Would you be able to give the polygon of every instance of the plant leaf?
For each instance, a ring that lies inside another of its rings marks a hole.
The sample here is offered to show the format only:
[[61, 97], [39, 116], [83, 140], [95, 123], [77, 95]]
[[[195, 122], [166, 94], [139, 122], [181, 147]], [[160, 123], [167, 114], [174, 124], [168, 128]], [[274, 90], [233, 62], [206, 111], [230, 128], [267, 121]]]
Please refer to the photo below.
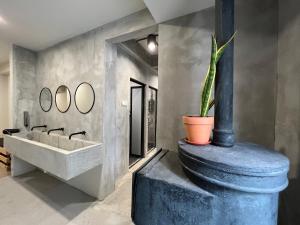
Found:
[[205, 83], [201, 84], [202, 89], [201, 87], [202, 91], [201, 98], [200, 111], [200, 115], [202, 110], [203, 93], [204, 93], [207, 81], [210, 69], [210, 65], [209, 64], [207, 72], [205, 76], [204, 82]]
[[212, 44], [211, 57], [209, 69], [205, 79], [205, 84], [202, 93], [202, 100], [200, 116], [203, 117], [207, 116], [209, 108], [209, 103], [214, 83], [216, 72], [216, 67], [217, 49], [217, 45], [216, 40], [214, 36], [212, 36]]
[[210, 101], [209, 105], [209, 109], [207, 110], [210, 110], [215, 104], [215, 99], [214, 99]]
[[236, 30], [235, 32], [227, 42], [219, 48], [218, 47], [217, 54], [216, 62], [220, 61], [219, 60], [222, 56], [227, 46], [231, 43], [235, 36], [237, 32]]

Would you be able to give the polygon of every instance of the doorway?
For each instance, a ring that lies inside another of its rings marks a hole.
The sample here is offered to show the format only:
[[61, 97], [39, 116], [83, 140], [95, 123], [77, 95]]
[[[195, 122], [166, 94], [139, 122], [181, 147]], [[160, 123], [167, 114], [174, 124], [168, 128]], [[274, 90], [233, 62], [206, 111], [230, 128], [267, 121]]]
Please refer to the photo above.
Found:
[[144, 104], [145, 88], [144, 84], [134, 79], [130, 79], [130, 110], [129, 117], [130, 131], [129, 144], [130, 142], [129, 151], [129, 165], [133, 165], [141, 158], [145, 156], [144, 149]]
[[[150, 87], [158, 88], [158, 27], [154, 26], [139, 32], [135, 32], [130, 35], [122, 36], [109, 40], [107, 48], [107, 54], [116, 56], [115, 58], [114, 65], [110, 71], [113, 76], [106, 78], [116, 84], [116, 129], [117, 139], [115, 143], [118, 151], [117, 156], [122, 164], [117, 173], [120, 174], [125, 170], [124, 166], [132, 167], [138, 161], [149, 153], [148, 148], [148, 104], [150, 97]], [[151, 48], [149, 48], [148, 41], [149, 37], [151, 37]], [[155, 144], [152, 140], [151, 147]]]

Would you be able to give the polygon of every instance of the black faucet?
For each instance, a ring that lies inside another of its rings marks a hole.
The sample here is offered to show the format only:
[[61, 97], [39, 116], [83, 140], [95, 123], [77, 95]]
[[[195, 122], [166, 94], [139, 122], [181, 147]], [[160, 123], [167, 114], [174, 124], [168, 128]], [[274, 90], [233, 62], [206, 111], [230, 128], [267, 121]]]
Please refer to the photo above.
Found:
[[86, 131], [83, 131], [79, 132], [73, 133], [69, 135], [69, 140], [71, 140], [71, 137], [75, 135], [81, 134], [82, 135], [86, 135]]
[[33, 126], [31, 129], [32, 132], [35, 128], [47, 128], [47, 125], [42, 125], [38, 126]]
[[50, 129], [48, 132], [47, 131], [48, 135], [53, 131], [59, 131], [59, 130], [63, 132], [64, 130], [64, 128], [58, 128], [56, 129]]
[[12, 136], [13, 133], [19, 133], [20, 131], [20, 129], [4, 129], [3, 132], [3, 134], [6, 134]]

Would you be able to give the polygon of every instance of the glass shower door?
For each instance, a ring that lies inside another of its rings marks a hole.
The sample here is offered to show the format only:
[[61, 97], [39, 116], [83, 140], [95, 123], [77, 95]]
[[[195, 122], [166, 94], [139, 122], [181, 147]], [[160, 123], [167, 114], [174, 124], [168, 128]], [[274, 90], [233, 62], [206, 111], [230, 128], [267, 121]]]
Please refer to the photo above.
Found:
[[156, 147], [156, 134], [157, 116], [157, 89], [150, 87], [150, 98], [148, 102], [148, 151]]

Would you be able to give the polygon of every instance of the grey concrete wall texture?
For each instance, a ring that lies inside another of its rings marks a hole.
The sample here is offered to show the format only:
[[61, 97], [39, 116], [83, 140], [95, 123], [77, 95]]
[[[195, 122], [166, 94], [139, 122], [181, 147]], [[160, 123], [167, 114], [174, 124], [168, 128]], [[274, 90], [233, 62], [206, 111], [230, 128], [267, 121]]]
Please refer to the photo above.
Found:
[[[50, 130], [52, 128], [64, 127], [66, 135], [67, 134], [84, 130], [87, 132], [86, 137], [89, 140], [93, 140], [102, 141], [101, 135], [102, 119], [103, 92], [104, 88], [102, 80], [103, 79], [96, 67], [97, 62], [95, 41], [96, 35], [96, 31], [92, 31], [88, 33], [45, 50], [38, 52], [36, 80], [37, 84], [36, 91], [36, 99], [38, 100], [40, 91], [43, 87], [47, 87], [51, 90], [54, 100], [57, 88], [61, 85], [66, 85], [69, 89], [71, 93], [71, 105], [69, 109], [66, 113], [59, 112], [54, 101], [51, 111], [45, 113], [40, 106], [37, 111], [38, 124], [47, 124]], [[91, 112], [87, 114], [81, 114], [77, 109], [74, 102], [74, 96], [76, 88], [81, 82], [87, 82], [91, 84], [95, 92], [95, 104]]]
[[270, 148], [274, 148], [274, 141], [275, 135], [274, 131], [276, 106], [276, 90], [277, 68], [277, 50], [278, 40], [277, 36], [278, 5], [277, 1], [271, 0], [254, 0], [250, 1], [236, 1], [236, 27], [238, 34], [236, 39], [234, 81], [234, 121], [236, 136], [237, 140], [242, 141], [252, 142], [263, 145]]
[[[87, 130], [87, 139], [104, 143], [104, 148], [106, 153], [103, 165], [95, 168], [71, 180], [70, 184], [80, 189], [83, 189], [92, 195], [102, 199], [114, 190], [116, 174], [116, 150], [115, 146], [116, 130], [115, 101], [116, 103], [115, 71], [116, 51], [110, 42], [111, 39], [153, 26], [155, 23], [152, 17], [148, 11], [144, 10], [114, 22], [105, 25], [89, 32], [63, 42], [48, 49], [36, 53], [17, 47], [14, 48], [13, 66], [14, 83], [16, 92], [14, 104], [14, 121], [16, 126], [21, 126], [23, 116], [20, 114], [24, 110], [28, 110], [31, 115], [31, 125], [38, 124], [47, 124], [50, 128], [65, 127], [67, 134], [80, 130]], [[62, 84], [68, 86], [72, 95], [72, 102], [69, 111], [64, 114], [58, 112], [54, 104], [50, 112], [46, 113], [40, 109], [38, 98], [40, 90], [44, 87], [48, 87], [52, 92], [53, 98], [57, 87]], [[95, 91], [96, 97], [94, 108], [89, 114], [83, 115], [78, 112], [74, 104], [74, 93], [77, 86], [82, 81], [90, 82]]]
[[[127, 53], [121, 48], [117, 48], [117, 62], [116, 66], [117, 92], [117, 101], [116, 106], [117, 118], [116, 122], [117, 126], [117, 140], [116, 138], [117, 145], [116, 166], [116, 174], [118, 178], [125, 174], [128, 170], [129, 160], [129, 122], [130, 100], [130, 78], [132, 78], [146, 84], [145, 88], [144, 111], [144, 151], [147, 151], [148, 129], [148, 123], [147, 119], [148, 113], [148, 101], [151, 97], [149, 87], [150, 86], [157, 88], [158, 86], [158, 76], [135, 59]], [[123, 106], [122, 103], [127, 103], [127, 106]]]
[[210, 50], [211, 34], [213, 33], [214, 21], [214, 8], [203, 11], [167, 22], [159, 25], [159, 50], [158, 67], [159, 77], [158, 108], [157, 139], [158, 145], [166, 149], [177, 150], [177, 141], [184, 137], [184, 129], [182, 123], [182, 115], [187, 114], [199, 114], [200, 108], [200, 86], [208, 68], [210, 56]]
[[291, 162], [291, 168], [290, 177], [299, 177], [300, 169], [300, 71], [300, 49], [298, 46], [300, 35], [300, 3], [296, 0], [287, 0], [283, 1], [279, 0], [279, 19], [278, 54], [278, 72], [277, 95], [277, 103], [276, 126], [275, 132], [276, 136], [275, 143], [275, 147], [286, 154], [289, 158]]
[[[274, 144], [274, 134], [276, 101], [277, 51], [277, 3], [271, 0], [236, 1], [236, 27], [238, 34], [235, 41], [234, 108], [234, 119], [235, 131], [237, 140], [254, 142], [272, 148]], [[159, 90], [158, 113], [158, 145], [171, 150], [177, 150], [177, 140], [185, 136], [181, 118], [183, 114], [199, 114], [201, 85], [209, 64], [210, 54], [210, 35], [214, 33], [214, 9], [212, 8], [167, 22], [159, 25]]]
[[36, 124], [36, 105], [38, 102], [36, 96], [36, 63], [37, 57], [36, 53], [26, 49], [17, 46], [13, 46], [11, 56], [11, 66], [10, 81], [11, 97], [12, 113], [11, 117], [12, 123], [12, 127], [20, 129], [23, 131], [30, 128], [24, 127], [24, 123], [23, 116], [24, 111], [28, 111], [30, 116], [30, 126]]

